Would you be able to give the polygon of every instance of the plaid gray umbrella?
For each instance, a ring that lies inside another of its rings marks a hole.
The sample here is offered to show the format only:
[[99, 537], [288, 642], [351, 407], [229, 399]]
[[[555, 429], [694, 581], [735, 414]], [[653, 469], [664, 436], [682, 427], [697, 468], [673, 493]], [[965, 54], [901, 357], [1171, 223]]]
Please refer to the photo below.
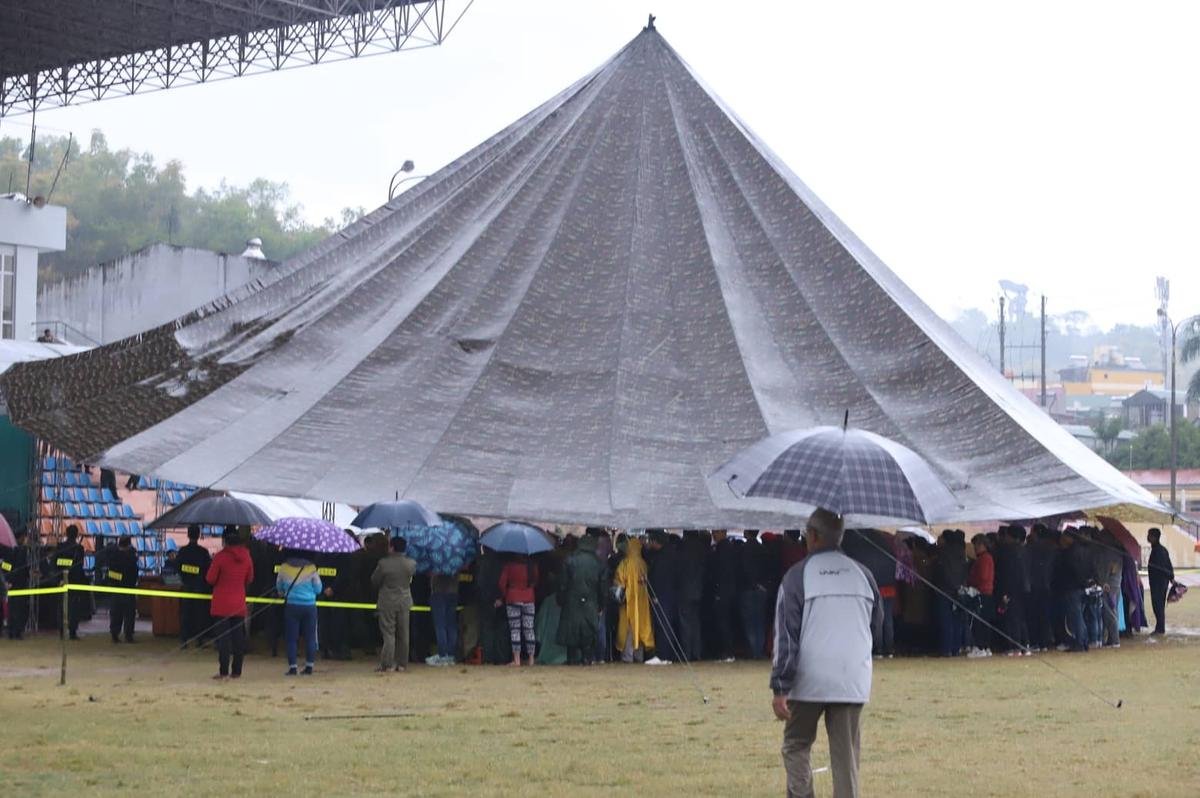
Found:
[[779, 499], [824, 508], [842, 515], [857, 515], [923, 522], [947, 516], [959, 505], [953, 495], [929, 465], [918, 454], [900, 444], [864, 430], [835, 427], [819, 427], [776, 434], [739, 453], [713, 474], [741, 497]]

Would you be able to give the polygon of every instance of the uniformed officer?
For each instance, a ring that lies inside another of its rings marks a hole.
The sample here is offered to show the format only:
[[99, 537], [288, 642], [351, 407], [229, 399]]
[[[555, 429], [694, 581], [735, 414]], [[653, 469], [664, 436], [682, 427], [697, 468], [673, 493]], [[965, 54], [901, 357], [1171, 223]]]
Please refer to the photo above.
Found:
[[[209, 594], [210, 588], [205, 578], [211, 561], [211, 555], [199, 542], [201, 530], [197, 524], [188, 527], [188, 543], [180, 549], [176, 558], [176, 565], [180, 575], [181, 585], [184, 592]], [[182, 648], [190, 643], [194, 643], [199, 648], [207, 637], [205, 632], [210, 624], [209, 617], [209, 602], [198, 599], [180, 599], [180, 636]]]
[[[128, 535], [119, 537], [116, 549], [108, 551], [106, 583], [109, 587], [136, 588], [138, 581], [138, 556], [132, 545], [132, 538]], [[131, 594], [113, 594], [110, 606], [110, 633], [113, 643], [120, 643], [122, 632], [125, 642], [134, 643], [134, 627], [136, 616], [136, 597]]]
[[[347, 609], [322, 607], [318, 611], [318, 635], [324, 659], [350, 660]], [[344, 575], [347, 569], [349, 554], [324, 553], [317, 556], [316, 563], [322, 583], [322, 594], [320, 598], [324, 600], [334, 599], [339, 583], [345, 584]]]
[[[27, 530], [21, 526], [14, 534], [16, 545], [11, 548], [6, 548], [0, 561], [0, 571], [11, 590], [28, 589], [32, 583], [31, 567], [32, 565], [27, 546]], [[9, 640], [21, 640], [28, 622], [29, 599], [25, 596], [16, 597], [9, 595], [8, 608], [9, 613], [7, 635]]]
[[[62, 584], [73, 584], [78, 585], [89, 584], [84, 569], [84, 551], [78, 540], [79, 531], [77, 526], [72, 524], [67, 527], [65, 538], [52, 553], [50, 564], [55, 572], [60, 574]], [[82, 591], [69, 591], [64, 597], [68, 607], [68, 632], [71, 640], [79, 640], [78, 627], [90, 604], [89, 596]]]

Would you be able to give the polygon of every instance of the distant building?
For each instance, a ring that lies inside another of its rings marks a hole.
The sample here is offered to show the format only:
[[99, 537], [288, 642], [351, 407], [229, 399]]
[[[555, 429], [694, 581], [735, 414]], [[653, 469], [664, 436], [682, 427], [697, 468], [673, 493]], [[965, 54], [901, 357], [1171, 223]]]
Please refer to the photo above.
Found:
[[[1070, 424], [1064, 423], [1060, 425], [1080, 442], [1085, 444], [1095, 452], [1103, 454], [1104, 443], [1096, 434], [1093, 428], [1086, 424]], [[1136, 433], [1129, 430], [1121, 430], [1116, 440], [1115, 444], [1122, 444], [1127, 443], [1136, 437]]]
[[[1122, 401], [1124, 423], [1128, 429], [1141, 429], [1151, 426], [1169, 424], [1168, 406], [1171, 400], [1171, 391], [1164, 389], [1143, 389]], [[1183, 420], [1191, 420], [1197, 418], [1199, 407], [1194, 403], [1186, 402], [1186, 390], [1176, 392], [1176, 418]]]
[[157, 243], [107, 263], [97, 265], [80, 274], [58, 282], [40, 285], [37, 296], [37, 314], [39, 325], [51, 328], [63, 342], [84, 345], [107, 344], [167, 323], [251, 281], [266, 277], [277, 264], [264, 258], [259, 239], [251, 239], [244, 254], [234, 255]]
[[1071, 365], [1058, 371], [1065, 394], [1069, 397], [1091, 395], [1126, 397], [1146, 388], [1164, 388], [1164, 382], [1161, 370], [1148, 368], [1139, 358], [1123, 356], [1115, 346], [1101, 346], [1096, 348], [1090, 360], [1079, 356], [1073, 356]]

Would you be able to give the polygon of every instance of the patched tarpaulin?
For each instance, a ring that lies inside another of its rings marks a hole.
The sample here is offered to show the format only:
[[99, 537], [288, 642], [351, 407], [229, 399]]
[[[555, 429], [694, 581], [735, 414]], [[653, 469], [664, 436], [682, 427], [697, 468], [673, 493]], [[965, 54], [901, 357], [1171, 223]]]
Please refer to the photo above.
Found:
[[655, 30], [646, 30], [595, 72], [385, 206], [282, 267], [273, 283], [251, 285], [168, 326], [70, 358], [15, 366], [1, 382], [16, 422], [78, 457], [138, 473], [218, 488], [360, 503], [401, 495], [453, 513], [625, 526], [765, 527], [796, 521], [751, 508], [705, 477], [738, 450], [777, 430], [850, 421], [900, 442], [927, 458], [961, 499], [958, 519], [1025, 518], [1123, 501], [1157, 507], [1155, 499], [1091, 453], [1006, 383], [916, 297], [704, 86]]

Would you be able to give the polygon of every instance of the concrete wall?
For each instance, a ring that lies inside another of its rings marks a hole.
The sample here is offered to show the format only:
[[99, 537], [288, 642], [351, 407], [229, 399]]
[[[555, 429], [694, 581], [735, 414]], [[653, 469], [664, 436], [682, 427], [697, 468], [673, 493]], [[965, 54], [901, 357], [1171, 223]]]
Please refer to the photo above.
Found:
[[[38, 323], [64, 322], [98, 343], [110, 343], [171, 321], [252, 280], [266, 275], [275, 266], [273, 262], [157, 243], [114, 261], [96, 266], [73, 278], [40, 286], [37, 299]], [[62, 336], [72, 343], [89, 343], [74, 340], [68, 328]]]

